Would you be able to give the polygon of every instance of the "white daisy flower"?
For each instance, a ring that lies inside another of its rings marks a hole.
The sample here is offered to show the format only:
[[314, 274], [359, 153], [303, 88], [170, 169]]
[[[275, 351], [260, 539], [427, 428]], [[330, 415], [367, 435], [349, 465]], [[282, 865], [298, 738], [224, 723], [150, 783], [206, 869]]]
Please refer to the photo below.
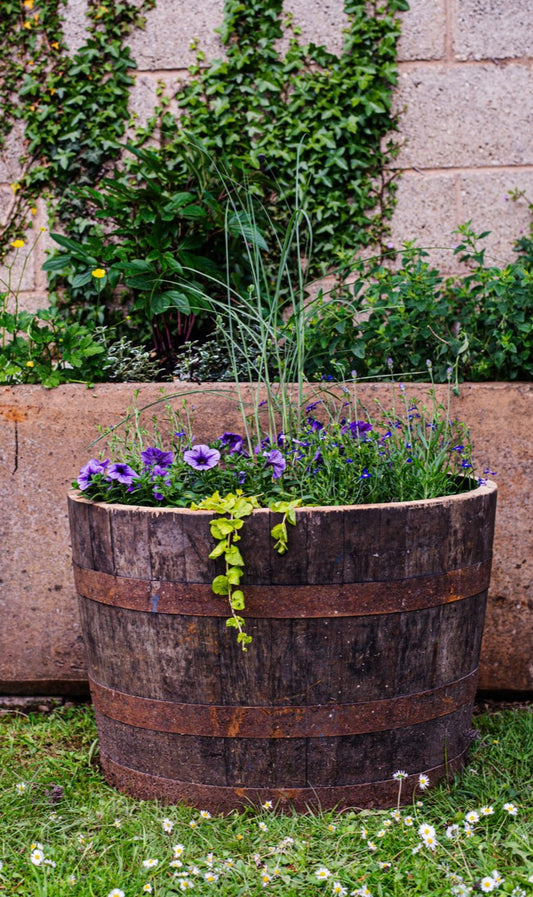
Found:
[[44, 854], [42, 848], [35, 848], [31, 853], [30, 860], [33, 865], [38, 866], [42, 864], [44, 860]]
[[158, 859], [149, 858], [145, 860], [142, 863], [145, 868], [155, 868], [158, 864]]
[[393, 775], [393, 779], [400, 781], [407, 778], [408, 777], [408, 773], [402, 770], [397, 770]]
[[435, 850], [437, 846], [438, 842], [434, 835], [428, 835], [423, 837], [423, 841], [426, 847], [430, 848], [431, 850]]
[[493, 890], [497, 887], [496, 883], [492, 877], [493, 876], [485, 876], [480, 883], [480, 890], [485, 893], [491, 892]]
[[484, 806], [480, 808], [480, 815], [483, 816], [488, 816], [493, 814], [494, 810], [493, 806], [489, 805], [490, 806]]
[[509, 813], [509, 814], [514, 816], [518, 815], [518, 809], [515, 804], [511, 803], [506, 803], [503, 805], [503, 809]]
[[475, 811], [470, 811], [466, 814], [465, 818], [468, 823], [473, 824], [474, 824], [479, 821], [479, 816], [478, 812], [474, 810]]
[[331, 873], [326, 867], [321, 867], [317, 870], [316, 870], [315, 874], [319, 881], [324, 881], [328, 879], [330, 877]]
[[334, 881], [332, 887], [332, 893], [338, 897], [346, 897], [347, 892], [347, 888], [342, 886], [341, 882], [337, 881]]
[[125, 896], [124, 892], [120, 889], [116, 888], [109, 892], [108, 897], [125, 897]]
[[421, 790], [425, 790], [429, 787], [430, 783], [430, 781], [429, 777], [425, 774], [420, 774], [419, 776], [418, 785]]
[[174, 822], [172, 821], [168, 818], [164, 818], [162, 822], [163, 831], [167, 833], [172, 833], [174, 826]]
[[436, 833], [434, 826], [424, 823], [418, 827], [418, 832], [419, 836], [424, 840], [429, 837], [434, 838]]

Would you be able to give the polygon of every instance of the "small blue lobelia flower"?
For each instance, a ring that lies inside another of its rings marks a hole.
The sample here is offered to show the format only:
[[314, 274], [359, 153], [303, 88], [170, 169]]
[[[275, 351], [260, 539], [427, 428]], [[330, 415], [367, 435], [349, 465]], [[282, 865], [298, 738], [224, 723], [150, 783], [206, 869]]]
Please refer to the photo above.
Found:
[[265, 462], [265, 466], [271, 465], [273, 469], [273, 478], [275, 479], [280, 478], [286, 467], [286, 461], [281, 452], [277, 449], [274, 449], [265, 454], [266, 461]]
[[84, 491], [90, 485], [93, 475], [101, 473], [105, 473], [108, 465], [110, 464], [109, 459], [102, 461], [95, 459], [91, 459], [88, 463], [81, 468], [80, 473], [77, 480], [80, 490]]
[[134, 480], [139, 478], [139, 474], [128, 465], [125, 463], [118, 462], [110, 465], [105, 471], [107, 480], [114, 480], [125, 485], [131, 486]]
[[215, 467], [220, 459], [220, 452], [204, 444], [201, 444], [183, 452], [183, 458], [185, 462], [195, 470], [207, 470]]
[[174, 459], [174, 454], [171, 452], [166, 452], [156, 447], [150, 447], [141, 452], [141, 458], [146, 469], [156, 466], [168, 468], [172, 463]]

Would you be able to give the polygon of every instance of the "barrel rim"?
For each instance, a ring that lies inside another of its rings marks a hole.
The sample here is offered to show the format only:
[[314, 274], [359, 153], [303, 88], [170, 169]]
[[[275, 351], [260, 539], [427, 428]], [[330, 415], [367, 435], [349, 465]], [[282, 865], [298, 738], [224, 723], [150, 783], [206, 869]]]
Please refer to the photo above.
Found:
[[[347, 505], [307, 505], [296, 508], [296, 516], [306, 513], [324, 513], [337, 511], [377, 510], [387, 508], [424, 508], [440, 504], [443, 505], [480, 498], [484, 496], [496, 496], [498, 487], [493, 480], [486, 480], [474, 489], [456, 494], [441, 496], [429, 499], [420, 499], [408, 501]], [[109, 511], [151, 512], [160, 515], [165, 513], [201, 516], [212, 518], [214, 512], [210, 510], [194, 510], [189, 508], [124, 504], [112, 502], [94, 501], [85, 497], [81, 491], [76, 489], [70, 489], [67, 494], [68, 500], [74, 503], [103, 508]], [[268, 514], [272, 513], [269, 508], [258, 508], [253, 511], [253, 515]]]

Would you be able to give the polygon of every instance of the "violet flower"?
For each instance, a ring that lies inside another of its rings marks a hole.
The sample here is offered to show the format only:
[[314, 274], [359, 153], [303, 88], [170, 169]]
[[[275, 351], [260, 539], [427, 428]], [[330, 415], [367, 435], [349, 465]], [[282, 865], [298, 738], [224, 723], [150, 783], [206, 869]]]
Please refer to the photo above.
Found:
[[150, 447], [141, 452], [141, 458], [144, 464], [145, 468], [150, 468], [156, 466], [168, 468], [172, 463], [174, 459], [174, 454], [171, 452], [166, 452], [156, 447]]
[[271, 465], [273, 469], [273, 478], [275, 479], [280, 478], [286, 467], [286, 461], [281, 452], [277, 449], [274, 449], [265, 454], [265, 466]]
[[355, 438], [365, 434], [372, 430], [372, 425], [365, 421], [356, 421], [346, 424], [342, 429], [342, 433], [345, 433], [349, 431], [351, 436]]
[[237, 434], [229, 432], [224, 432], [220, 439], [220, 441], [230, 454], [240, 452], [243, 445], [243, 438]]
[[220, 459], [220, 452], [204, 444], [201, 444], [183, 452], [183, 458], [185, 462], [195, 470], [207, 470], [215, 467]]
[[106, 480], [114, 480], [124, 485], [131, 486], [134, 479], [139, 479], [139, 474], [128, 465], [125, 463], [118, 462], [110, 465], [106, 470]]
[[102, 462], [96, 459], [92, 459], [81, 468], [77, 481], [80, 490], [83, 491], [88, 488], [91, 483], [92, 477], [97, 474], [106, 472], [106, 469], [109, 464], [109, 458]]

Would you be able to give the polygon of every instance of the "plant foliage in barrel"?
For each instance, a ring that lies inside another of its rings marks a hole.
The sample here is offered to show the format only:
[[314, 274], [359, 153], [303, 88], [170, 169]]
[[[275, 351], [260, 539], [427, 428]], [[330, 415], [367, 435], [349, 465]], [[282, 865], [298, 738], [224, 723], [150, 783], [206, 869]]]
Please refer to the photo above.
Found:
[[[243, 245], [256, 279], [243, 296], [229, 290], [219, 310], [235, 367], [235, 395], [243, 423], [204, 442], [195, 440], [187, 405], [176, 409], [167, 396], [165, 414], [145, 425], [142, 409], [133, 408], [119, 427], [104, 435], [108, 449], [86, 463], [69, 498], [74, 567], [104, 771], [110, 783], [139, 797], [188, 802], [216, 811], [271, 800], [281, 807], [386, 806], [398, 800], [398, 771], [402, 772], [402, 800], [410, 800], [420, 778], [434, 782], [462, 766], [468, 748], [491, 559], [496, 487], [474, 471], [468, 432], [429, 391], [427, 403], [412, 401], [402, 383], [392, 390], [390, 407], [363, 408], [358, 396], [357, 376], [345, 384], [306, 384], [303, 377], [305, 321], [311, 309], [301, 264], [299, 284], [289, 278], [289, 253], [308, 254], [300, 239], [304, 213], [297, 207], [285, 238], [279, 242], [280, 271], [274, 283], [264, 261], [264, 237], [256, 234], [253, 200], [233, 185], [231, 214], [243, 225]], [[248, 363], [246, 390], [236, 374]], [[293, 320], [289, 331], [285, 329], [284, 300]], [[259, 352], [246, 350], [255, 339]]]

